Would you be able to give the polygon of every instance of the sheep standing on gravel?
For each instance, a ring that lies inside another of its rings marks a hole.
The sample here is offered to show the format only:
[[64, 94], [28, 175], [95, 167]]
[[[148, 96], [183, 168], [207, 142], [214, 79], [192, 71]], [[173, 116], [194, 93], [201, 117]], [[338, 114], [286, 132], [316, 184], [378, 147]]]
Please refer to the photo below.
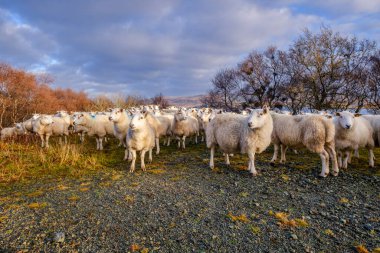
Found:
[[332, 120], [320, 115], [304, 115], [306, 116], [299, 115], [295, 116], [275, 113], [275, 112], [271, 113], [273, 119], [274, 125], [272, 136], [272, 141], [274, 145], [274, 154], [271, 163], [274, 163], [277, 159], [279, 149], [281, 146], [281, 158], [280, 163], [284, 163], [286, 160], [285, 155], [287, 147], [306, 147], [309, 151], [320, 154], [322, 165], [321, 177], [326, 177], [329, 173], [329, 158], [332, 161], [333, 175], [337, 176], [339, 171], [337, 163], [334, 138], [335, 132], [335, 128]]
[[195, 143], [197, 143], [197, 136], [199, 131], [199, 127], [198, 120], [192, 116], [187, 114], [186, 109], [182, 108], [176, 112], [174, 116], [174, 123], [172, 128], [172, 132], [175, 137], [176, 135], [176, 137], [178, 141], [178, 148], [180, 148], [181, 146], [181, 141], [182, 139], [182, 148], [185, 149], [185, 143], [186, 137], [193, 136], [194, 134], [195, 138]]
[[52, 134], [52, 130], [53, 118], [51, 115], [40, 115], [39, 117], [34, 119], [33, 122], [33, 132], [34, 132], [39, 135], [39, 136], [41, 140], [41, 147], [44, 148], [44, 147], [49, 148], [49, 139]]
[[367, 119], [370, 123], [373, 129], [373, 135], [374, 141], [377, 146], [380, 146], [380, 115], [362, 115], [363, 118]]
[[[337, 113], [333, 120], [335, 127], [335, 142], [336, 148], [338, 152], [338, 159], [339, 167], [346, 169], [348, 164], [349, 157], [352, 150], [356, 150], [364, 147], [368, 149], [369, 153], [369, 166], [374, 168], [374, 156], [373, 152], [374, 144], [373, 133], [373, 129], [370, 122], [359, 114], [353, 114], [347, 111]], [[343, 151], [345, 156], [342, 162]]]
[[171, 132], [172, 121], [170, 118], [162, 116], [155, 116], [150, 112], [146, 112], [146, 116], [145, 117], [147, 121], [151, 126], [154, 129], [155, 135], [156, 155], [160, 153], [160, 146], [159, 141], [160, 137], [164, 137], [165, 136], [169, 138], [170, 138]]
[[137, 154], [135, 153], [140, 150], [141, 163], [141, 167], [144, 172], [145, 170], [145, 164], [144, 160], [145, 158], [145, 154], [148, 150], [149, 154], [149, 161], [152, 162], [152, 150], [155, 145], [155, 134], [154, 130], [148, 122], [146, 118], [149, 112], [142, 113], [138, 113], [134, 114], [131, 120], [129, 127], [128, 133], [126, 139], [127, 149], [131, 152], [132, 156], [132, 160], [130, 168], [130, 172], [134, 172], [135, 168], [135, 163]]
[[[249, 158], [248, 170], [253, 175], [257, 175], [257, 173], [254, 162], [256, 153], [261, 153], [271, 144], [271, 136], [273, 128], [273, 121], [268, 109], [265, 105], [262, 109], [252, 110], [248, 116], [237, 114], [228, 113], [222, 114], [217, 114], [209, 123], [206, 130], [206, 135], [207, 147], [210, 148], [210, 167], [214, 168], [214, 157], [215, 147], [218, 146], [225, 154], [229, 154], [239, 152], [244, 154], [247, 153]], [[228, 155], [226, 157], [227, 166], [229, 164]]]
[[103, 140], [106, 136], [107, 135], [113, 135], [114, 131], [114, 127], [112, 122], [109, 120], [109, 116], [105, 114], [96, 114], [84, 113], [80, 113], [76, 118], [74, 121], [74, 126], [77, 125], [83, 126], [87, 128], [88, 132], [87, 131], [88, 136], [95, 136], [97, 145], [97, 150], [103, 150]]

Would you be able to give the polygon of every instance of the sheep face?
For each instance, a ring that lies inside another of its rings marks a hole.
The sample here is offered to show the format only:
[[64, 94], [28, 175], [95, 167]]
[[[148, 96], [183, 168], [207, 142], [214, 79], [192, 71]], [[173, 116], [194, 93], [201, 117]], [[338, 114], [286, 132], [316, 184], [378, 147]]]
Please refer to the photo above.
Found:
[[16, 123], [15, 126], [16, 133], [20, 135], [23, 134], [27, 133], [26, 132], [25, 128], [23, 127], [22, 123]]
[[143, 128], [147, 124], [146, 119], [147, 113], [135, 113], [132, 118], [129, 126], [131, 130], [135, 130]]
[[86, 120], [83, 113], [79, 114], [75, 117], [75, 118], [73, 122], [73, 125], [84, 125], [86, 122]]
[[65, 111], [57, 111], [57, 115], [60, 117], [64, 117], [68, 116], [68, 113]]
[[182, 121], [187, 119], [187, 113], [185, 109], [183, 108], [179, 110], [175, 115], [176, 122], [177, 121]]
[[359, 114], [353, 114], [347, 111], [343, 111], [345, 112], [336, 113], [336, 117], [339, 124], [343, 129], [347, 129], [348, 130], [354, 127], [355, 117], [359, 117], [361, 115]]
[[269, 113], [269, 112], [268, 108], [264, 106], [264, 108], [262, 109], [251, 110], [251, 112], [248, 117], [248, 127], [253, 130], [259, 128], [263, 127], [266, 122], [267, 117], [271, 117]]
[[32, 119], [33, 120], [35, 120], [39, 118], [40, 116], [40, 114], [33, 114]]
[[125, 109], [116, 108], [112, 110], [109, 117], [109, 120], [114, 122], [118, 122], [120, 119], [122, 114], [125, 113], [124, 110]]

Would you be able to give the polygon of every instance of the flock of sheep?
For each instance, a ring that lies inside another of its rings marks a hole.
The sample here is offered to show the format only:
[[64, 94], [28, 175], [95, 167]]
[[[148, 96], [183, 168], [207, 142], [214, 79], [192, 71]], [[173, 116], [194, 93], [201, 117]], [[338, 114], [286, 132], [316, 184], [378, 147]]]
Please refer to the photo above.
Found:
[[156, 146], [156, 154], [160, 153], [160, 139], [164, 138], [164, 145], [170, 146], [171, 138], [176, 138], [179, 148], [185, 149], [186, 137], [193, 137], [196, 144], [200, 135], [202, 141], [206, 140], [207, 146], [210, 150], [210, 167], [214, 168], [214, 155], [216, 146], [222, 151], [227, 165], [230, 165], [229, 156], [235, 153], [248, 153], [249, 160], [248, 169], [253, 176], [257, 174], [254, 161], [256, 153], [262, 153], [272, 142], [274, 146], [274, 152], [271, 163], [275, 163], [280, 149], [280, 164], [286, 161], [285, 154], [288, 147], [297, 148], [304, 147], [320, 156], [322, 165], [322, 170], [320, 176], [325, 177], [329, 174], [329, 167], [331, 161], [332, 175], [337, 176], [340, 168], [346, 168], [350, 162], [352, 151], [358, 156], [358, 148], [366, 148], [369, 152], [369, 166], [374, 167], [374, 156], [373, 151], [375, 144], [380, 145], [380, 115], [366, 115], [354, 114], [347, 111], [337, 113], [333, 115], [326, 113], [321, 113], [298, 115], [292, 115], [279, 111], [271, 111], [265, 106], [260, 109], [249, 109], [238, 113], [227, 113], [217, 109], [203, 108], [199, 109], [195, 108], [190, 109], [173, 107], [161, 110], [156, 106], [143, 106], [129, 109], [115, 108], [105, 112], [77, 112], [69, 114], [64, 111], [59, 111], [54, 115], [45, 115], [35, 114], [31, 118], [12, 127], [1, 129], [1, 140], [16, 135], [35, 133], [41, 138], [41, 147], [49, 147], [49, 136], [60, 136], [60, 144], [63, 138], [66, 144], [69, 133], [78, 133], [82, 143], [85, 135], [96, 138], [97, 150], [103, 150], [103, 142], [110, 136], [114, 136], [120, 141], [119, 145], [125, 148], [124, 160], [131, 160], [130, 172], [135, 171], [136, 152], [140, 150], [141, 162], [141, 167], [145, 172], [145, 153], [149, 153], [149, 161], [152, 161], [152, 151]]

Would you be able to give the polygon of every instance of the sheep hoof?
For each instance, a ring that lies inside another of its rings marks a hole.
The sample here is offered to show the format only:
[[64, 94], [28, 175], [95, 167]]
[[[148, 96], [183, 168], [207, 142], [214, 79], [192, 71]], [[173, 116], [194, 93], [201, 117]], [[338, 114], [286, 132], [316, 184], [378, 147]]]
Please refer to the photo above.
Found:
[[134, 172], [134, 168], [131, 168], [129, 171], [129, 173], [133, 173]]
[[329, 174], [325, 173], [321, 173], [319, 176], [319, 177], [324, 178]]
[[255, 177], [259, 174], [256, 172], [251, 172], [250, 175], [250, 177]]
[[333, 170], [332, 175], [336, 177], [337, 175], [338, 177], [339, 172], [338, 171], [334, 171]]

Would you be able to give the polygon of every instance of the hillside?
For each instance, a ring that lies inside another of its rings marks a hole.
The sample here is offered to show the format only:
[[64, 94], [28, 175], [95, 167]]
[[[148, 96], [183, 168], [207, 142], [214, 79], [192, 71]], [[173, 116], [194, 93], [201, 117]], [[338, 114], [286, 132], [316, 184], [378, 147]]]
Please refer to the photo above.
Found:
[[192, 107], [202, 106], [201, 100], [201, 98], [205, 95], [198, 95], [194, 96], [169, 96], [165, 98], [169, 101], [170, 106], [171, 105], [179, 106]]

